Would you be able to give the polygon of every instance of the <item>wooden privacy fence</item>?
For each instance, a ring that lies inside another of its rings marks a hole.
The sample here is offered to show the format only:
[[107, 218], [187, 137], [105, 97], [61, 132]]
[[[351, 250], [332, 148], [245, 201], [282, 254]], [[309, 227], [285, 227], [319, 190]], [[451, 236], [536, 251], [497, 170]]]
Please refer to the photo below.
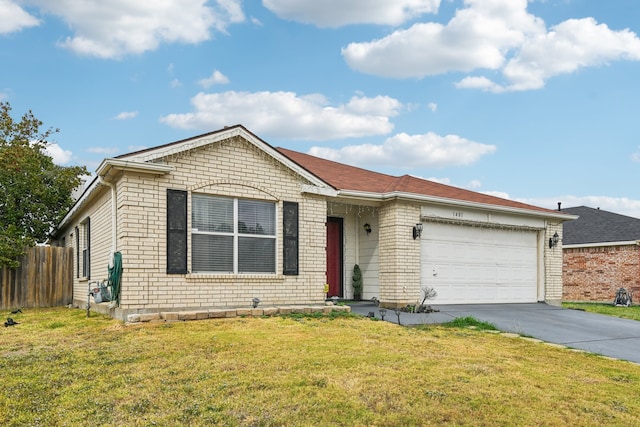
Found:
[[4, 310], [17, 308], [63, 306], [71, 303], [73, 295], [73, 248], [67, 248], [44, 246], [40, 246], [27, 249], [20, 261], [21, 265], [17, 269], [1, 268], [0, 273], [0, 309]]

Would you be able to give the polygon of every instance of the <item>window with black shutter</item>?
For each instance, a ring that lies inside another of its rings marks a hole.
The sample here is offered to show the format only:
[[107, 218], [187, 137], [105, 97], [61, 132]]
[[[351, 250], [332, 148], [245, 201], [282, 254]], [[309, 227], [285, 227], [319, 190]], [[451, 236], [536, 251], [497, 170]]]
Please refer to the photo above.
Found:
[[80, 279], [80, 271], [81, 273], [80, 266], [80, 238], [79, 227], [75, 226], [75, 244], [76, 272], [76, 277]]
[[167, 274], [187, 274], [187, 191], [171, 190], [167, 191]]
[[90, 218], [88, 217], [80, 224], [81, 240], [80, 239], [81, 244], [80, 246], [82, 257], [82, 277], [88, 279], [90, 278]]
[[298, 232], [299, 228], [298, 211], [299, 208], [298, 203], [292, 202], [283, 202], [283, 275], [298, 275], [299, 267], [299, 237]]

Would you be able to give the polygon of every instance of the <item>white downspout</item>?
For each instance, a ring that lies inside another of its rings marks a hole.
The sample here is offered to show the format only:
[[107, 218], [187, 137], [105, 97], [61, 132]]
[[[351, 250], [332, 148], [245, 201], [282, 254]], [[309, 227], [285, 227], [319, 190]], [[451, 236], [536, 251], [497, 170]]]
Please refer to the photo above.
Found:
[[117, 211], [116, 188], [113, 183], [106, 181], [100, 176], [98, 176], [99, 183], [106, 186], [110, 187], [111, 191], [111, 250], [110, 259], [112, 260], [110, 264], [113, 265], [113, 255], [116, 251], [117, 247], [116, 241], [117, 237]]

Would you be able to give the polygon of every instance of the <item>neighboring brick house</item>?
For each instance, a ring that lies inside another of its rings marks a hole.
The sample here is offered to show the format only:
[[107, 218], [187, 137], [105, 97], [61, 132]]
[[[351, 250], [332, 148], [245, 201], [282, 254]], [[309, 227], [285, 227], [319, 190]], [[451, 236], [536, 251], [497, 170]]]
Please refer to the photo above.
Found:
[[618, 289], [622, 287], [631, 292], [635, 303], [640, 296], [640, 219], [592, 208], [583, 206], [563, 209], [562, 212], [579, 216], [577, 220], [563, 223], [563, 301], [589, 301], [612, 302]]
[[253, 298], [261, 299], [261, 307], [323, 303], [327, 297], [353, 298], [352, 273], [355, 263], [362, 267], [364, 299], [378, 298], [383, 306], [394, 307], [417, 302], [424, 286], [434, 287], [439, 296], [432, 303], [559, 302], [562, 296], [561, 245], [550, 247], [547, 243], [555, 233], [562, 234], [562, 222], [574, 218], [566, 214], [408, 176], [396, 177], [341, 164], [285, 149], [275, 149], [240, 125], [102, 161], [95, 178], [57, 228], [57, 241], [76, 248], [74, 303], [85, 305], [90, 281], [106, 279], [108, 262], [115, 251], [122, 253], [123, 271], [119, 306], [110, 310], [112, 316], [124, 319], [130, 314], [177, 310], [249, 307]]

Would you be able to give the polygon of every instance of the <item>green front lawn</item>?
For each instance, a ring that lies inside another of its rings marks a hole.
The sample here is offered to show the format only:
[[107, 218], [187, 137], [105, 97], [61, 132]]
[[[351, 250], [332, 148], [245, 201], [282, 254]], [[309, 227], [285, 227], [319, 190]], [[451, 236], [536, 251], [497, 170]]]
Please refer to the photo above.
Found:
[[300, 317], [240, 318], [169, 323], [152, 323], [129, 326], [97, 314], [86, 319], [83, 309], [32, 309], [11, 317], [21, 324], [0, 329], [0, 426], [100, 426], [213, 426], [349, 426], [474, 425], [495, 426], [534, 425], [640, 425], [640, 366], [475, 329], [435, 326], [411, 329], [362, 317]]
[[584, 303], [566, 302], [561, 305], [566, 308], [575, 309], [618, 317], [631, 319], [640, 321], [640, 305], [633, 305], [629, 307], [618, 307], [614, 306], [610, 303], [590, 303], [586, 302]]

